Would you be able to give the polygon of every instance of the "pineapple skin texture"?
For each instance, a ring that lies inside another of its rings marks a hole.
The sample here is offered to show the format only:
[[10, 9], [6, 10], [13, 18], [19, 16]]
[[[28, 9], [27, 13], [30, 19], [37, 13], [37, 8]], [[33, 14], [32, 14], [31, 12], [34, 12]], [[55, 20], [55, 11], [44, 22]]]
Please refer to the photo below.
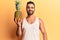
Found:
[[22, 20], [22, 12], [20, 11], [16, 11], [14, 16], [14, 20], [17, 25], [18, 20]]
[[15, 13], [15, 17], [20, 18], [22, 18], [22, 12], [20, 11], [16, 11]]

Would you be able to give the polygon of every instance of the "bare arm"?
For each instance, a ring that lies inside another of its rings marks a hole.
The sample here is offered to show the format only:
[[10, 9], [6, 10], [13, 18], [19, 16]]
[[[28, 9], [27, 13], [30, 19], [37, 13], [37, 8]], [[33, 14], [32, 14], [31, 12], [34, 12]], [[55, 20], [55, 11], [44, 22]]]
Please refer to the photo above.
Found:
[[20, 22], [22, 21], [18, 22], [19, 32], [19, 36], [23, 35], [22, 34], [22, 22]]
[[40, 20], [39, 24], [40, 22], [40, 27], [39, 28], [41, 31], [43, 35], [43, 40], [49, 40], [47, 38], [47, 34], [45, 29], [43, 21], [40, 19], [38, 20]]
[[20, 38], [22, 35], [22, 20], [18, 20], [18, 28], [19, 26], [18, 34]]

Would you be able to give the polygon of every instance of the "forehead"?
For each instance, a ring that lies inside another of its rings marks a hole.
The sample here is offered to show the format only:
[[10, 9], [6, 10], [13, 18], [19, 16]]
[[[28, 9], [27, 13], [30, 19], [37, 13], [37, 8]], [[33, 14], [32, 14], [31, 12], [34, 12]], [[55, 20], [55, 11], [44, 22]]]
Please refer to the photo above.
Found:
[[30, 4], [32, 3], [26, 5], [29, 7], [34, 7], [34, 4]]

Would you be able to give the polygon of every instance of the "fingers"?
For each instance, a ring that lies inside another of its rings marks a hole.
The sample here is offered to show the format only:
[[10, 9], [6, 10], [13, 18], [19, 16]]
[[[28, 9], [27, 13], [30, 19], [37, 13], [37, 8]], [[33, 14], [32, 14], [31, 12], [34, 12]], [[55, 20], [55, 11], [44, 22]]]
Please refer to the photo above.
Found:
[[19, 17], [18, 22], [19, 23], [21, 23], [21, 19]]
[[15, 20], [14, 20], [17, 25], [17, 23], [18, 21], [16, 17]]
[[18, 22], [21, 22], [21, 19], [19, 17]]
[[18, 24], [20, 27], [21, 25], [21, 19], [18, 19], [17, 25]]

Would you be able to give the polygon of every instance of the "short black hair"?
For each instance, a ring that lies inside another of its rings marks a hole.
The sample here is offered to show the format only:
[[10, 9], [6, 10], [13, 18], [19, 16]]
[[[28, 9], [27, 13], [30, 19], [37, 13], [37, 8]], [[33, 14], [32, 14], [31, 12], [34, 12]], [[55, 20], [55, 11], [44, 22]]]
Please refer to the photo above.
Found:
[[30, 4], [33, 4], [35, 6], [34, 2], [30, 1], [26, 3], [28, 4], [26, 5]]

